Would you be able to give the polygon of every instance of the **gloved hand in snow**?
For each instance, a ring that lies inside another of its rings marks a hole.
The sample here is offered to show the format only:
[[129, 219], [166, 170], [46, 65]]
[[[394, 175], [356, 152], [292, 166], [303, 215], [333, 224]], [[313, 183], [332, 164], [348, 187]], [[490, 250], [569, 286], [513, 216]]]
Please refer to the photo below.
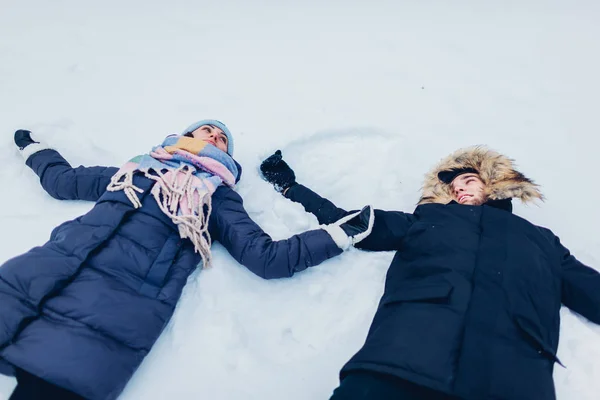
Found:
[[277, 191], [283, 193], [289, 188], [297, 184], [295, 174], [293, 170], [289, 166], [282, 158], [281, 150], [277, 150], [276, 152], [262, 162], [260, 166], [260, 170], [264, 179], [268, 182], [272, 184]]
[[15, 131], [14, 137], [14, 141], [20, 151], [20, 153], [26, 161], [31, 155], [43, 150], [52, 149], [41, 143], [34, 140], [31, 136], [31, 131], [22, 129]]
[[332, 224], [323, 226], [322, 227], [332, 238], [337, 245], [344, 250], [358, 243], [367, 237], [371, 233], [374, 223], [374, 212], [372, 206], [368, 205], [361, 210], [344, 217]]
[[19, 150], [23, 150], [29, 145], [35, 143], [40, 143], [35, 141], [31, 138], [31, 131], [27, 130], [24, 130], [20, 129], [15, 132], [14, 137], [15, 144], [19, 147]]

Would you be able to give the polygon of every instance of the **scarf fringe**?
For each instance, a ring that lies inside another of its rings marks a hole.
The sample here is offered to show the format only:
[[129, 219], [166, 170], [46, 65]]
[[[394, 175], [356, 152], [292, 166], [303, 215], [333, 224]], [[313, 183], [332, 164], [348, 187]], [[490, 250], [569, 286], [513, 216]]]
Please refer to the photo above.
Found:
[[120, 171], [112, 176], [109, 184], [106, 191], [114, 192], [123, 190], [127, 197], [136, 209], [142, 206], [140, 201], [135, 192], [142, 193], [144, 191], [133, 184], [133, 171]]
[[[204, 269], [210, 267], [212, 258], [210, 249], [211, 239], [208, 229], [208, 219], [212, 210], [212, 197], [210, 192], [201, 190], [193, 184], [197, 178], [193, 175], [194, 171], [185, 164], [176, 169], [165, 174], [158, 170], [153, 169], [141, 170], [146, 177], [156, 182], [151, 191], [161, 211], [170, 218], [178, 228], [181, 239], [190, 239], [194, 245], [195, 252], [201, 255]], [[135, 192], [142, 193], [144, 191], [133, 184], [133, 176], [135, 171], [124, 171], [113, 176], [107, 190], [113, 192], [122, 190], [135, 208], [140, 208], [142, 204]], [[183, 200], [187, 201], [190, 213], [178, 213]], [[199, 201], [193, 201], [196, 194]], [[207, 211], [205, 215], [204, 209], [206, 205]]]

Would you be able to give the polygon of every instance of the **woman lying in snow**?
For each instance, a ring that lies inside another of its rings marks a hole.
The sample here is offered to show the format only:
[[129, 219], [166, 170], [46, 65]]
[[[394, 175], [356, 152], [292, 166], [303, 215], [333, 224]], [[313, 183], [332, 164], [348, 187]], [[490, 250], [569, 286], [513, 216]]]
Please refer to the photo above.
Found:
[[356, 243], [368, 235], [373, 222], [371, 207], [366, 207], [355, 215], [319, 229], [296, 235], [286, 240], [274, 241], [247, 215], [241, 197], [232, 189], [241, 176], [241, 167], [233, 158], [233, 138], [225, 125], [216, 120], [203, 120], [190, 126], [180, 135], [171, 135], [149, 153], [134, 158], [120, 169], [108, 167], [72, 168], [59, 153], [33, 140], [28, 130], [15, 132], [15, 141], [27, 163], [37, 174], [45, 190], [54, 198], [96, 201], [96, 206], [86, 214], [55, 228], [48, 242], [6, 262], [0, 269], [0, 371], [16, 374], [18, 385], [10, 399], [115, 399], [148, 353], [172, 315], [188, 277], [201, 262], [207, 268], [211, 262], [211, 237], [219, 241], [237, 261], [264, 279], [287, 277], [339, 254], [352, 242]]

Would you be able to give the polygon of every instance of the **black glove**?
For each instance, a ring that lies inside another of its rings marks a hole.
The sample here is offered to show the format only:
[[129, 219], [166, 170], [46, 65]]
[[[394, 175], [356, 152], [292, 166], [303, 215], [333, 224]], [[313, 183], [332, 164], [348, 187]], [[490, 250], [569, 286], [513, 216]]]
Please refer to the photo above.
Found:
[[19, 148], [21, 150], [22, 150], [29, 145], [35, 143], [40, 143], [35, 141], [31, 138], [31, 132], [28, 130], [17, 130], [14, 135], [14, 139], [15, 143]]
[[297, 184], [295, 174], [293, 170], [289, 166], [282, 158], [282, 154], [280, 150], [277, 150], [276, 152], [261, 163], [260, 170], [265, 180], [274, 185], [275, 190], [281, 192]]
[[362, 210], [348, 215], [329, 225], [321, 226], [331, 237], [338, 246], [340, 248], [345, 250], [351, 246], [357, 244], [371, 234], [372, 229], [374, 225], [374, 219], [375, 217], [373, 209], [370, 205], [366, 205]]
[[347, 236], [353, 239], [353, 244], [358, 242], [363, 239], [369, 234], [371, 230], [373, 225], [374, 219], [373, 211], [371, 206], [367, 205], [356, 215], [352, 218], [345, 222], [339, 225], [341, 229], [345, 232]]

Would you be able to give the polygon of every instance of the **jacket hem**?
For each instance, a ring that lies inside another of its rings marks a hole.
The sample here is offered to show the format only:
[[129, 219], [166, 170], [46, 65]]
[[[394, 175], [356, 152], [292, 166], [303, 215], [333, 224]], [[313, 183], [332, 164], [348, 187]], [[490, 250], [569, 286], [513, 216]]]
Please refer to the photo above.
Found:
[[450, 395], [457, 396], [451, 389], [451, 384], [438, 381], [417, 373], [405, 370], [401, 368], [366, 362], [354, 363], [344, 366], [340, 372], [340, 381], [353, 372], [358, 371], [367, 371], [390, 375], [397, 378], [402, 379], [421, 386]]

